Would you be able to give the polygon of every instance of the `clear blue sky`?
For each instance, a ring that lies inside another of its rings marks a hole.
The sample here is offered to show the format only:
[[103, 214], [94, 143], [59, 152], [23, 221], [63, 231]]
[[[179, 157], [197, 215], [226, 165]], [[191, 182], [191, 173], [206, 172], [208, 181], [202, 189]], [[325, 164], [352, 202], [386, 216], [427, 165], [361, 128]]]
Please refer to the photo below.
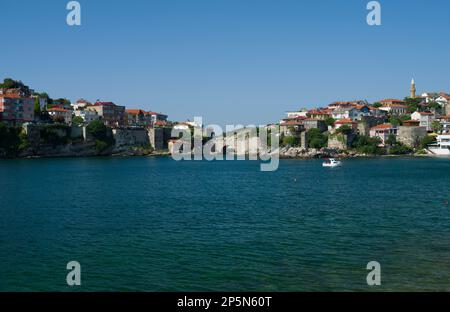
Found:
[[167, 113], [173, 121], [191, 119], [196, 115], [203, 116], [208, 123], [266, 123], [276, 121], [288, 110], [325, 105], [335, 100], [367, 99], [371, 101], [387, 97], [402, 98], [408, 94], [410, 79], [415, 77], [418, 91], [450, 91], [450, 18], [450, 2], [446, 0], [417, 1], [397, 0], [382, 1], [382, 27], [369, 27], [366, 22], [368, 0], [171, 0], [80, 0], [82, 7], [82, 27], [66, 26], [66, 0], [16, 0], [12, 1], [0, 0], [2, 39], [0, 54], [0, 78], [9, 77], [20, 79], [38, 91], [46, 91], [53, 97], [59, 97], [110, 100], [130, 108], [143, 108]]

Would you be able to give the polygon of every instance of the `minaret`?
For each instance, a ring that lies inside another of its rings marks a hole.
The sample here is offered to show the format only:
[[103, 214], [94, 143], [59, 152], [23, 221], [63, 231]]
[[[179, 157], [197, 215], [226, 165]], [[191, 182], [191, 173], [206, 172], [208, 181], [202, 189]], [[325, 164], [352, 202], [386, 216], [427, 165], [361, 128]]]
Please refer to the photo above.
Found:
[[416, 90], [414, 78], [413, 78], [411, 82], [410, 97], [410, 98], [415, 99], [416, 97]]

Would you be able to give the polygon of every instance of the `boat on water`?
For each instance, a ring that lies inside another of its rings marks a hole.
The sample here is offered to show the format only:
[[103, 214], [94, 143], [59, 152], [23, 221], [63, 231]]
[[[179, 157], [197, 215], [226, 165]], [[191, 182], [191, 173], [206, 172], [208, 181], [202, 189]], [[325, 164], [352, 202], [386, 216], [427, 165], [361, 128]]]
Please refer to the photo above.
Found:
[[427, 150], [429, 154], [433, 155], [446, 156], [450, 156], [450, 134], [444, 134], [442, 135], [438, 135], [437, 138], [437, 143], [429, 145]]
[[338, 160], [333, 158], [328, 158], [330, 159], [326, 159], [322, 165], [324, 167], [337, 167], [342, 165], [342, 162]]

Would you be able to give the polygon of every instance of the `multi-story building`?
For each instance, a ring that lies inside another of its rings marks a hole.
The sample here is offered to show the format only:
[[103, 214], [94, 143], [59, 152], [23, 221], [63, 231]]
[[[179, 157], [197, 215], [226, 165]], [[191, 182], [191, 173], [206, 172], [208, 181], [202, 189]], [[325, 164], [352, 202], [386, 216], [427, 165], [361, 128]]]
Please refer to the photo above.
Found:
[[114, 127], [120, 127], [125, 125], [125, 106], [119, 106], [111, 102], [97, 102], [91, 106], [87, 106], [87, 110], [96, 111], [103, 121], [106, 125]]
[[426, 131], [432, 131], [432, 124], [435, 119], [435, 115], [433, 113], [429, 112], [413, 112], [415, 113], [411, 114], [411, 119], [414, 120], [419, 121], [419, 126], [424, 127], [428, 130]]
[[150, 121], [151, 125], [153, 125], [157, 123], [158, 122], [166, 122], [168, 118], [168, 116], [160, 113], [153, 112], [149, 111], [151, 112], [144, 112], [144, 117], [145, 115], [146, 120]]
[[19, 125], [25, 122], [30, 122], [34, 120], [34, 99], [20, 94], [21, 93], [11, 93], [3, 91], [0, 94], [0, 110], [1, 120], [11, 125]]
[[397, 105], [405, 105], [405, 102], [403, 100], [395, 99], [382, 99], [384, 100], [380, 100], [379, 103], [384, 106]]
[[85, 123], [89, 123], [93, 121], [98, 120], [101, 118], [95, 110], [82, 109], [84, 110], [76, 110], [74, 111], [74, 115], [77, 117], [81, 117]]
[[72, 120], [72, 112], [73, 111], [58, 107], [54, 107], [47, 110], [48, 114], [56, 121], [64, 121], [64, 123], [69, 124], [71, 124]]
[[408, 110], [408, 108], [406, 105], [394, 104], [391, 104], [380, 107], [379, 109], [391, 114], [392, 115], [403, 115], [407, 114]]
[[142, 127], [150, 125], [149, 118], [146, 118], [145, 113], [143, 110], [137, 109], [126, 109], [125, 112], [126, 125], [129, 126], [140, 126]]
[[371, 128], [370, 131], [370, 137], [376, 137], [380, 138], [381, 141], [380, 146], [385, 146], [385, 143], [389, 136], [392, 134], [396, 136], [398, 131], [397, 127], [396, 127], [391, 124], [387, 123], [385, 124], [378, 125], [376, 126]]

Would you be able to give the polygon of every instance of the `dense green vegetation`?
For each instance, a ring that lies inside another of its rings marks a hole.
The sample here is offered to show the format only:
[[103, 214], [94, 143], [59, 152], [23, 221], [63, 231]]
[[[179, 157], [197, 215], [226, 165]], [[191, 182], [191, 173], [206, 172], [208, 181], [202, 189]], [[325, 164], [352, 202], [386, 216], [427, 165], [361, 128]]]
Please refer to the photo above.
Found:
[[326, 125], [329, 126], [333, 126], [336, 121], [335, 119], [331, 117], [327, 117], [325, 120]]
[[358, 135], [356, 139], [353, 142], [352, 147], [358, 152], [363, 154], [380, 155], [384, 153], [384, 150], [379, 146], [381, 143], [381, 139], [380, 139], [376, 137], [371, 137], [362, 135]]
[[29, 146], [29, 142], [27, 141], [26, 137], [22, 132], [22, 128], [12, 127], [7, 127], [5, 124], [0, 122], [0, 156], [9, 157], [15, 157], [19, 151]]
[[299, 139], [297, 137], [291, 136], [286, 136], [284, 137], [283, 137], [281, 146], [286, 146], [295, 147], [299, 145]]
[[109, 148], [114, 144], [114, 139], [109, 135], [108, 134], [108, 127], [103, 124], [104, 123], [99, 120], [95, 120], [97, 121], [92, 121], [87, 127], [86, 129], [88, 133], [92, 136], [96, 143], [96, 148], [98, 152], [103, 152]]
[[423, 149], [427, 148], [427, 146], [431, 144], [436, 142], [436, 138], [437, 137], [428, 135], [429, 136], [427, 136], [421, 140], [420, 144], [420, 148]]
[[353, 129], [348, 125], [344, 125], [340, 127], [336, 130], [337, 135], [338, 134], [341, 134], [348, 135], [352, 133], [353, 131]]
[[411, 119], [411, 115], [391, 115], [389, 119], [389, 123], [390, 123], [394, 126], [399, 126], [403, 125], [404, 122]]
[[314, 148], [322, 148], [327, 147], [328, 141], [328, 136], [320, 131], [319, 129], [314, 128], [307, 131], [307, 143], [309, 147]]
[[411, 113], [413, 113], [420, 110], [420, 106], [419, 105], [422, 101], [422, 99], [420, 98], [410, 98], [408, 97], [404, 99], [405, 103], [408, 108], [408, 112]]
[[65, 125], [54, 124], [50, 124], [44, 126], [40, 131], [41, 143], [51, 145], [54, 147], [61, 145], [64, 145], [68, 143], [70, 139], [69, 127]]
[[74, 116], [72, 119], [72, 125], [75, 125], [76, 126], [84, 124], [84, 119], [82, 117], [78, 116]]

